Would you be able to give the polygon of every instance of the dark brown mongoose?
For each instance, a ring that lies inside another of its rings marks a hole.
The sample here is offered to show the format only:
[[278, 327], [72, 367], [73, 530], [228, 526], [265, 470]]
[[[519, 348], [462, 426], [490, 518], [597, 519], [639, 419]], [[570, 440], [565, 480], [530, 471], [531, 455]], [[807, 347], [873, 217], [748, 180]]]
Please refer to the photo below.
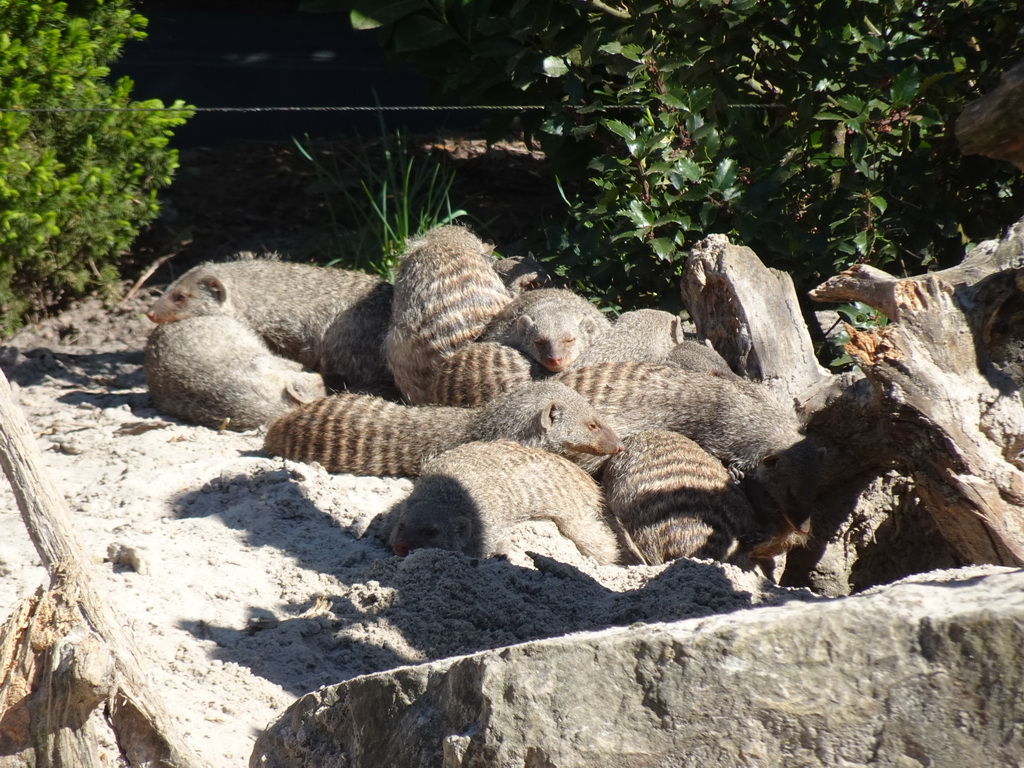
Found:
[[524, 292], [541, 288], [551, 287], [554, 281], [550, 272], [546, 269], [531, 255], [524, 256], [514, 256], [498, 259], [493, 266], [512, 295], [516, 296]]
[[416, 476], [425, 460], [457, 445], [474, 440], [510, 440], [575, 459], [580, 454], [610, 455], [622, 449], [619, 439], [596, 412], [577, 392], [555, 382], [536, 382], [500, 396], [481, 409], [434, 406], [406, 406], [365, 395], [337, 394], [301, 407], [270, 423], [262, 449], [268, 453], [306, 462], [317, 461], [330, 472], [366, 475]]
[[435, 374], [427, 395], [430, 402], [450, 406], [472, 407], [484, 405], [501, 393], [512, 391], [534, 380], [551, 376], [541, 366], [513, 348], [496, 342], [475, 342], [465, 346], [441, 363]]
[[393, 382], [383, 356], [383, 340], [391, 317], [392, 287], [378, 277], [353, 271], [280, 261], [276, 258], [242, 253], [233, 261], [203, 263], [191, 269], [171, 285], [146, 314], [154, 323], [165, 324], [196, 316], [219, 315], [234, 316], [260, 335], [274, 352], [321, 373], [338, 375], [349, 389], [393, 392]]
[[740, 545], [754, 534], [755, 516], [750, 502], [720, 461], [684, 435], [664, 430], [650, 430], [623, 439], [624, 450], [606, 461], [601, 480], [609, 512], [629, 535], [647, 564], [660, 564], [681, 556], [713, 559], [746, 566], [749, 560]]
[[609, 331], [597, 338], [587, 350], [582, 353], [571, 367], [577, 368], [600, 363], [633, 361], [655, 363], [664, 363], [672, 351], [685, 339], [682, 321], [679, 316], [661, 310], [641, 309], [623, 313], [614, 323]]
[[465, 345], [477, 339], [488, 323], [513, 299], [492, 266], [491, 249], [465, 227], [449, 225], [436, 228], [411, 241], [400, 263], [396, 280], [390, 325], [385, 342], [385, 355], [399, 390], [411, 404], [425, 404], [434, 373], [443, 360]]
[[604, 333], [608, 332], [612, 325], [605, 315], [591, 303], [571, 291], [562, 289], [537, 289], [521, 294], [491, 321], [479, 340], [501, 343], [513, 347], [537, 362], [550, 372], [560, 372], [567, 368]]
[[326, 392], [321, 374], [303, 371], [300, 363], [273, 354], [258, 335], [242, 322], [230, 316], [200, 315], [177, 322], [157, 326], [148, 338], [144, 356], [144, 371], [151, 397], [159, 410], [190, 423], [241, 430], [259, 427], [299, 405], [325, 396]]
[[595, 481], [585, 472], [561, 456], [506, 441], [466, 443], [427, 461], [410, 495], [396, 506], [389, 544], [395, 553], [403, 556], [416, 548], [433, 547], [459, 551], [478, 558], [497, 554], [502, 537], [517, 523], [545, 519], [553, 521], [563, 535], [573, 541], [581, 552], [602, 564], [619, 563], [621, 555], [617, 537], [604, 518], [603, 495]]

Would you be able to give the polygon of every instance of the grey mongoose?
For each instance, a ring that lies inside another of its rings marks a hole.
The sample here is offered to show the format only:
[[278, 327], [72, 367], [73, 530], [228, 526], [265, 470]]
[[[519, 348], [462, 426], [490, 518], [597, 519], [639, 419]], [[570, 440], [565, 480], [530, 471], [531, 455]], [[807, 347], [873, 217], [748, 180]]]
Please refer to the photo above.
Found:
[[392, 286], [379, 278], [360, 272], [281, 261], [274, 256], [258, 257], [244, 251], [231, 261], [202, 263], [186, 272], [151, 306], [146, 316], [157, 324], [173, 323], [189, 317], [215, 315], [235, 317], [261, 336], [275, 353], [299, 362], [310, 370], [338, 376], [350, 390], [392, 393], [394, 385], [383, 356], [383, 341], [391, 317]]
[[612, 324], [601, 311], [587, 300], [569, 290], [552, 288], [527, 291], [517, 297], [494, 318], [481, 336], [481, 340], [502, 343], [519, 350], [551, 372], [565, 371], [598, 338], [609, 330]]
[[491, 249], [466, 228], [454, 224], [435, 228], [410, 242], [401, 260], [396, 278], [390, 325], [385, 342], [385, 355], [399, 390], [410, 404], [428, 403], [427, 394], [435, 371], [442, 361], [460, 348], [478, 338], [492, 318], [513, 299], [494, 269]]
[[606, 461], [601, 480], [609, 512], [629, 535], [647, 564], [659, 564], [682, 556], [714, 559], [747, 566], [748, 558], [742, 547], [755, 533], [755, 514], [750, 502], [720, 461], [684, 435], [664, 430], [649, 430], [624, 438], [624, 450]]
[[221, 315], [202, 315], [158, 326], [149, 335], [144, 355], [144, 372], [151, 397], [159, 410], [188, 422], [208, 426], [243, 430], [261, 426], [301, 404], [323, 397], [326, 393], [322, 375], [302, 370], [302, 364], [273, 354], [258, 335], [237, 318]]
[[408, 406], [365, 395], [336, 394], [301, 407], [270, 423], [263, 446], [264, 452], [306, 462], [317, 461], [330, 472], [366, 475], [416, 476], [425, 460], [461, 443], [477, 440], [506, 439], [573, 458], [580, 454], [610, 455], [622, 449], [619, 439], [584, 398], [564, 385], [551, 382], [536, 382], [496, 398], [483, 408], [463, 408], [436, 406]]
[[410, 495], [396, 506], [389, 544], [395, 553], [403, 556], [420, 547], [434, 547], [458, 551], [474, 557], [489, 557], [502, 551], [502, 539], [516, 523], [532, 520], [552, 520], [563, 535], [575, 543], [580, 552], [603, 564], [618, 563], [622, 555], [617, 537], [604, 518], [603, 496], [599, 487], [587, 473], [561, 456], [507, 441], [468, 442], [427, 461]]
[[584, 351], [574, 363], [572, 367], [583, 367], [598, 363], [634, 361], [639, 362], [663, 363], [675, 347], [685, 339], [682, 321], [679, 316], [665, 311], [652, 309], [640, 309], [625, 312], [616, 320], [609, 330], [594, 341], [590, 348]]

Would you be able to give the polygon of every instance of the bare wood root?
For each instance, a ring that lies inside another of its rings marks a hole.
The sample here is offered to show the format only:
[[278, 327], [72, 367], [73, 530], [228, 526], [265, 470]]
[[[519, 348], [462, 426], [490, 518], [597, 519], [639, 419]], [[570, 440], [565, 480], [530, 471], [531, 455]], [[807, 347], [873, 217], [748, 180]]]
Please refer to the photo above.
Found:
[[981, 244], [957, 268], [914, 278], [896, 279], [878, 271], [856, 267], [814, 289], [810, 295], [817, 300], [855, 299], [874, 306], [896, 322], [886, 327], [860, 333], [853, 329], [847, 350], [864, 371], [883, 404], [890, 444], [900, 446], [904, 464], [916, 480], [917, 490], [950, 547], [963, 562], [1024, 566], [1024, 405], [1012, 363], [991, 352], [995, 329], [1005, 325], [1005, 309], [1020, 304], [1021, 266], [1024, 262], [1024, 222], [1019, 222], [1001, 242]]
[[11, 483], [26, 527], [51, 577], [50, 588], [23, 602], [0, 631], [0, 765], [64, 766], [70, 768], [117, 765], [199, 768], [208, 765], [187, 747], [174, 728], [173, 721], [149, 686], [130, 637], [125, 634], [126, 623], [96, 589], [92, 569], [73, 536], [68, 505], [46, 474], [26, 420], [13, 401], [7, 380], [0, 372], [0, 463]]

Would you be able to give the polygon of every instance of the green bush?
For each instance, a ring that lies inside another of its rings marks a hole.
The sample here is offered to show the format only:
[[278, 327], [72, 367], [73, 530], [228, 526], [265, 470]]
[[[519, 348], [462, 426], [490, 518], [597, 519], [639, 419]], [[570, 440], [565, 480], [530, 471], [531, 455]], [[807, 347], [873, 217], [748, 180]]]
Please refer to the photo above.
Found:
[[510, 4], [479, 0], [316, 0], [318, 5], [348, 8], [356, 28], [375, 29], [393, 55], [414, 61], [440, 93], [481, 104], [541, 104], [545, 112], [526, 114], [527, 126], [554, 164], [571, 211], [570, 223], [548, 242], [573, 274], [611, 302], [678, 304], [676, 280], [690, 246], [708, 233], [723, 232], [754, 248], [769, 265], [789, 271], [803, 288], [853, 262], [866, 262], [905, 274], [959, 260], [967, 243], [992, 235], [1019, 217], [1024, 181], [1010, 166], [960, 154], [951, 129], [965, 102], [988, 90], [1021, 51], [1019, 6], [990, 0], [890, 0], [802, 2], [795, 0], [522, 0]]
[[126, 0], [63, 2], [0, 0], [0, 110], [42, 110], [56, 108], [81, 111], [0, 111], [0, 290], [1, 334], [13, 331], [28, 312], [55, 305], [87, 291], [110, 287], [117, 276], [117, 261], [142, 226], [157, 214], [156, 190], [169, 182], [177, 163], [177, 153], [167, 147], [172, 128], [184, 122], [188, 112], [92, 111], [97, 108], [162, 108], [160, 101], [129, 102], [130, 80], [124, 77], [112, 84], [103, 81], [124, 40], [142, 38], [145, 19], [132, 13]]

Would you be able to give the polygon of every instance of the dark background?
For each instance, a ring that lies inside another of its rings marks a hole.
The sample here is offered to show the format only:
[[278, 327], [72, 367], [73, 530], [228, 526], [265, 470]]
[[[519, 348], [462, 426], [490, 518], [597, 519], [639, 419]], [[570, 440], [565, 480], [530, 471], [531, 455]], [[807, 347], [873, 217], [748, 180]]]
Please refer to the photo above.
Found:
[[[139, 0], [133, 7], [150, 21], [146, 40], [126, 42], [120, 59], [112, 66], [112, 77], [128, 76], [134, 81], [133, 99], [159, 98], [168, 105], [178, 98], [197, 107], [426, 106], [423, 83], [413, 69], [390, 64], [372, 31], [354, 32], [345, 13], [309, 13], [296, 10], [297, 2], [178, 2]], [[348, 133], [380, 135], [379, 112], [199, 112], [175, 132], [174, 145], [180, 148], [212, 145], [242, 139], [280, 140], [296, 136], [331, 136]], [[476, 126], [483, 114], [446, 111], [384, 113], [387, 128], [420, 131]]]

